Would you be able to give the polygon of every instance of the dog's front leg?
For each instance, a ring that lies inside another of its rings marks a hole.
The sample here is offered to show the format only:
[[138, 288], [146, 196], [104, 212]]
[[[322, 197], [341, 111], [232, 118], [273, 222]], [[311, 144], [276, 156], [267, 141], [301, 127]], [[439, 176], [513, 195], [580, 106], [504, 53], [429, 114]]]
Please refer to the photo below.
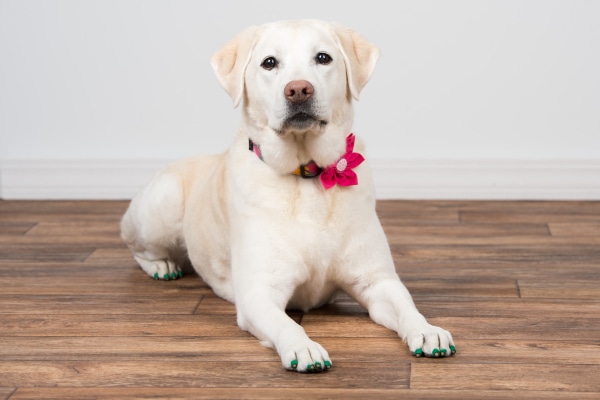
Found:
[[264, 346], [275, 348], [279, 354], [283, 367], [289, 370], [295, 370], [299, 372], [319, 372], [331, 368], [332, 364], [327, 351], [319, 344], [309, 338], [302, 327], [289, 317], [285, 312], [281, 302], [276, 299], [279, 295], [274, 288], [265, 287], [261, 289], [249, 291], [236, 302], [238, 317], [238, 323], [241, 328], [248, 331], [258, 338]]
[[320, 372], [331, 368], [332, 364], [327, 351], [320, 345], [309, 338], [303, 328], [287, 315], [285, 309], [299, 284], [303, 281], [302, 266], [293, 269], [288, 265], [295, 265], [289, 252], [272, 251], [279, 246], [271, 242], [267, 247], [256, 244], [256, 235], [251, 245], [247, 244], [238, 252], [239, 258], [234, 252], [232, 261], [233, 279], [238, 325], [258, 338], [264, 346], [275, 348], [279, 354], [284, 368], [301, 372]]
[[395, 331], [408, 345], [411, 352], [416, 356], [440, 357], [452, 355], [456, 350], [451, 334], [443, 329], [428, 323], [425, 318], [417, 309], [409, 292], [397, 275], [392, 257], [383, 231], [378, 224], [374, 223], [369, 228], [364, 230], [365, 236], [357, 235], [354, 242], [349, 243], [348, 257], [343, 264], [345, 268], [340, 275], [347, 277], [343, 280], [343, 288], [367, 309], [371, 318], [377, 323]]
[[407, 343], [411, 352], [416, 356], [441, 357], [453, 355], [456, 350], [451, 334], [442, 328], [429, 324], [424, 317], [417, 309], [407, 289], [397, 277], [390, 277], [373, 283], [363, 292], [362, 299], [368, 309], [370, 317], [376, 322], [397, 332]]

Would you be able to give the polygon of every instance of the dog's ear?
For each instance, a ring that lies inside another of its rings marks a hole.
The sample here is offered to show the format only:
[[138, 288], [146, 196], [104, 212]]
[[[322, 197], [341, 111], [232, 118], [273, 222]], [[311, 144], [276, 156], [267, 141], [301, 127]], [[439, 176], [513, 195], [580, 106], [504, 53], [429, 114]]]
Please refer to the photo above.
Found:
[[244, 77], [246, 66], [248, 65], [254, 45], [257, 28], [253, 26], [248, 28], [237, 35], [211, 57], [211, 65], [220, 83], [233, 100], [234, 108], [238, 106], [243, 96], [244, 90]]
[[343, 55], [346, 67], [348, 83], [351, 95], [354, 99], [358, 100], [361, 91], [368, 81], [373, 72], [380, 53], [378, 48], [354, 31], [337, 23], [332, 23], [334, 30], [339, 42], [340, 49]]

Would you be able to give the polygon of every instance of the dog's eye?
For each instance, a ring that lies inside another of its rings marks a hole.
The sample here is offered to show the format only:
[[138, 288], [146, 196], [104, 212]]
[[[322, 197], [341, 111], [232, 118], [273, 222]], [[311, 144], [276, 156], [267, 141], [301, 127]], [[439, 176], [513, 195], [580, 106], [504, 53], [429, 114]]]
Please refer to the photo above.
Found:
[[270, 71], [278, 65], [278, 62], [276, 58], [272, 57], [267, 57], [266, 60], [265, 58], [261, 64], [261, 67], [265, 69]]
[[322, 65], [326, 65], [332, 62], [332, 59], [330, 55], [326, 53], [321, 52], [317, 54], [315, 59], [317, 63]]

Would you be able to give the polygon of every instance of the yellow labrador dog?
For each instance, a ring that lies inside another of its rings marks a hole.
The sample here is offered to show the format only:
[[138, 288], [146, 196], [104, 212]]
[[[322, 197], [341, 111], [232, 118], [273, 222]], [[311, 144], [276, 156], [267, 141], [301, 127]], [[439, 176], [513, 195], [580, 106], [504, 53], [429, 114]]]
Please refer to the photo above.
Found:
[[339, 25], [313, 20], [275, 22], [245, 30], [214, 55], [211, 63], [221, 84], [232, 98], [235, 106], [242, 104], [242, 123], [231, 147], [224, 154], [198, 157], [178, 162], [161, 171], [132, 201], [122, 220], [122, 237], [145, 272], [156, 279], [175, 279], [181, 276], [181, 267], [188, 259], [198, 273], [220, 297], [236, 304], [238, 326], [258, 337], [263, 345], [276, 348], [284, 368], [301, 372], [317, 372], [332, 368], [332, 363], [326, 350], [308, 337], [304, 330], [285, 313], [286, 308], [308, 310], [329, 303], [339, 291], [348, 293], [366, 308], [374, 321], [398, 333], [416, 356], [444, 357], [455, 353], [454, 341], [448, 331], [429, 324], [416, 308], [409, 293], [397, 275], [388, 243], [376, 214], [373, 182], [362, 144], [352, 133], [353, 101], [370, 78], [379, 55], [378, 49], [352, 30]]

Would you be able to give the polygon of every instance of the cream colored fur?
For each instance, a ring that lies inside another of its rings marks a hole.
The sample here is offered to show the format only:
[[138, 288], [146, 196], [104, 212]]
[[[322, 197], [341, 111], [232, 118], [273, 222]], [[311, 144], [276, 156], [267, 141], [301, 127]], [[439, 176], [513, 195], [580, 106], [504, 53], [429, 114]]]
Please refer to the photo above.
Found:
[[[229, 150], [222, 155], [202, 156], [175, 163], [159, 173], [132, 201], [122, 221], [122, 236], [140, 265], [151, 276], [168, 279], [177, 277], [186, 258], [217, 295], [236, 304], [238, 325], [255, 335], [263, 344], [277, 349], [284, 367], [302, 372], [329, 369], [331, 361], [325, 349], [307, 336], [303, 328], [286, 315], [286, 308], [308, 310], [329, 303], [340, 290], [348, 293], [367, 309], [373, 320], [397, 332], [408, 344], [411, 351], [430, 356], [445, 355], [435, 351], [444, 348], [448, 356], [453, 345], [451, 334], [430, 324], [418, 311], [396, 272], [388, 244], [375, 211], [374, 189], [368, 159], [355, 169], [360, 183], [356, 186], [323, 188], [318, 178], [304, 179], [291, 174], [300, 165], [313, 160], [321, 166], [333, 165], [344, 153], [347, 135], [352, 132], [353, 103], [372, 74], [379, 54], [378, 49], [356, 33], [340, 25], [311, 20], [278, 22], [250, 28], [238, 35], [213, 56], [211, 63], [220, 82], [232, 98], [235, 106], [242, 104], [242, 124]], [[314, 89], [310, 109], [315, 119], [309, 127], [289, 122], [294, 109], [284, 95], [284, 87], [294, 80], [306, 80]], [[248, 150], [248, 137], [260, 146], [264, 161]], [[267, 57], [277, 58], [278, 66], [270, 70], [260, 66]], [[323, 52], [331, 56], [332, 61], [325, 65], [315, 61], [316, 54]], [[362, 142], [357, 138], [355, 151], [365, 154]]]

